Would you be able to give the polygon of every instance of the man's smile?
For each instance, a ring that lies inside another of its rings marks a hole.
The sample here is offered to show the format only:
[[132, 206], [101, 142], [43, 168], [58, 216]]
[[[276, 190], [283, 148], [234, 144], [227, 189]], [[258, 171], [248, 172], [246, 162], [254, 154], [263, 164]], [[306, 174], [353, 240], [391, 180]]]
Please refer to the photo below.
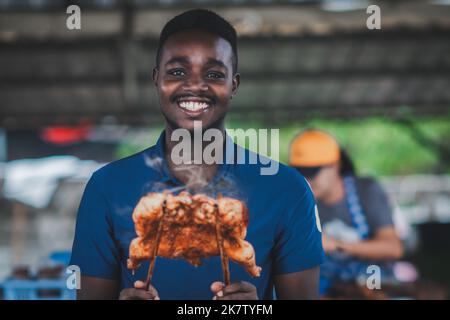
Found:
[[182, 97], [178, 99], [177, 98], [176, 102], [179, 108], [185, 113], [190, 116], [198, 116], [205, 112], [212, 107], [213, 103], [213, 101], [209, 99], [196, 97]]

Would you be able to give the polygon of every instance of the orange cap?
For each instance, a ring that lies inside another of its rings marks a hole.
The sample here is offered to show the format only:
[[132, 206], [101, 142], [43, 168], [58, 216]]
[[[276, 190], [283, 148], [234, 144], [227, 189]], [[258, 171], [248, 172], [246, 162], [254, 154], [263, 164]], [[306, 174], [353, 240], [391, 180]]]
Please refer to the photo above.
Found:
[[307, 130], [296, 136], [291, 143], [290, 147], [289, 164], [294, 167], [315, 167], [337, 163], [340, 158], [340, 148], [336, 140], [330, 135], [322, 131], [316, 130]]

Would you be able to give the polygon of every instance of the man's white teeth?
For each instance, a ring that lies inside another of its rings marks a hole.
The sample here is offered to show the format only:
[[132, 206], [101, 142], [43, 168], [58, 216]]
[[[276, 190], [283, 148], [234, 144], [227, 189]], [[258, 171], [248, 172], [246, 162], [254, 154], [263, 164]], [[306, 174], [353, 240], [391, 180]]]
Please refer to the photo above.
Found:
[[203, 102], [181, 101], [183, 102], [179, 102], [179, 106], [184, 109], [191, 111], [196, 111], [206, 109], [208, 106], [208, 104]]

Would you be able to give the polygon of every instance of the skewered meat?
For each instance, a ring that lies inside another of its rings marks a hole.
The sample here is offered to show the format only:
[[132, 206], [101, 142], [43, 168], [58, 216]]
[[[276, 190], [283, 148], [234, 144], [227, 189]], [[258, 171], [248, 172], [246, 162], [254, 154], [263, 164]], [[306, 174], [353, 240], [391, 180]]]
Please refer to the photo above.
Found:
[[143, 260], [151, 260], [158, 256], [169, 258], [181, 258], [186, 260], [194, 266], [200, 266], [202, 258], [225, 254], [237, 263], [243, 265], [251, 276], [260, 276], [261, 267], [256, 266], [254, 249], [251, 244], [244, 240], [246, 234], [248, 222], [248, 210], [244, 203], [236, 199], [225, 197], [220, 197], [216, 200], [203, 194], [192, 195], [187, 192], [181, 192], [178, 196], [168, 193], [150, 193], [140, 199], [132, 215], [138, 237], [131, 241], [127, 265], [129, 269], [136, 269]]

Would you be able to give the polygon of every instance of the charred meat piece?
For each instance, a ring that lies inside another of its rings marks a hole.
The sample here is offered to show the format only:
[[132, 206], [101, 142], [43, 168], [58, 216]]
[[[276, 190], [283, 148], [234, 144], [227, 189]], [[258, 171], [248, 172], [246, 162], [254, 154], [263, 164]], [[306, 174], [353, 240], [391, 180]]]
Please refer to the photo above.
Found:
[[[202, 194], [192, 195], [187, 192], [181, 192], [178, 196], [167, 193], [150, 193], [141, 198], [132, 215], [138, 237], [131, 241], [127, 265], [129, 269], [136, 269], [142, 261], [154, 259], [153, 255], [156, 251], [156, 256], [174, 259], [179, 258], [184, 259], [195, 266], [200, 265], [202, 258], [226, 254], [230, 259], [244, 267], [250, 275], [255, 277], [260, 275], [261, 268], [256, 265], [254, 248], [250, 243], [244, 240], [248, 224], [248, 210], [243, 202], [232, 198], [222, 197], [215, 199]], [[161, 233], [158, 237], [158, 229]]]

